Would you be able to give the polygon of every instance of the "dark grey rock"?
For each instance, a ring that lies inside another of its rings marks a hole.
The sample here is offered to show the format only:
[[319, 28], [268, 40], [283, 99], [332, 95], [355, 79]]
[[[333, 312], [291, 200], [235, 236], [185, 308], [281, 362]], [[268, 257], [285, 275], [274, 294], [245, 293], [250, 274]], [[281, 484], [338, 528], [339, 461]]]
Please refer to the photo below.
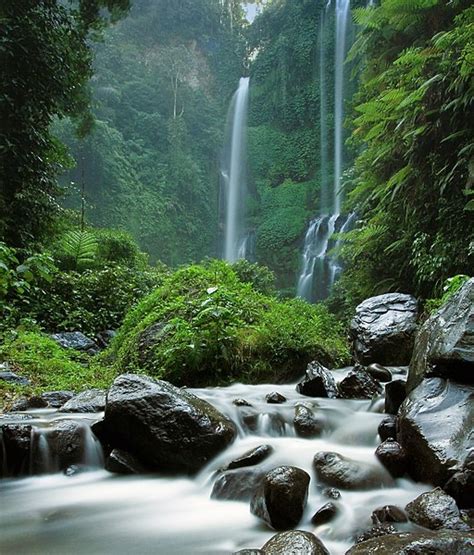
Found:
[[390, 524], [385, 523], [383, 524], [377, 524], [366, 530], [357, 535], [356, 539], [356, 543], [358, 544], [374, 538], [377, 538], [389, 534], [393, 534], [398, 531]]
[[398, 293], [391, 293], [369, 298], [357, 306], [355, 316], [351, 323], [350, 330], [350, 336], [352, 340], [354, 356], [361, 364], [379, 363], [383, 365], [394, 366], [408, 364], [412, 355], [414, 336], [417, 328], [418, 304], [415, 298], [409, 295]]
[[248, 451], [238, 458], [231, 461], [228, 465], [225, 470], [230, 470], [244, 467], [253, 466], [258, 464], [267, 458], [272, 454], [274, 450], [271, 445], [262, 445]]
[[372, 521], [374, 525], [377, 525], [385, 523], [398, 523], [407, 522], [407, 517], [403, 509], [393, 505], [385, 505], [374, 510], [372, 514]]
[[469, 526], [462, 521], [460, 512], [454, 499], [443, 491], [440, 487], [429, 492], [423, 493], [405, 507], [406, 512], [410, 520], [414, 523], [429, 529], [436, 530], [443, 528], [458, 530], [469, 530]]
[[262, 550], [258, 549], [243, 549], [233, 553], [233, 555], [264, 555], [264, 553]]
[[38, 409], [47, 407], [47, 402], [39, 396], [33, 396], [28, 398], [21, 398], [15, 401], [12, 406], [12, 411], [25, 411], [33, 409]]
[[0, 451], [4, 461], [0, 467], [0, 475], [7, 477], [18, 477], [30, 474], [31, 442], [32, 426], [28, 424], [3, 424], [0, 430], [1, 434], [0, 441]]
[[0, 381], [2, 381], [18, 385], [30, 385], [30, 382], [26, 377], [20, 376], [13, 372], [9, 370], [3, 370], [5, 371], [0, 371]]
[[59, 391], [51, 391], [45, 392], [41, 394], [41, 398], [46, 402], [49, 408], [59, 408], [63, 406], [67, 402], [74, 397], [75, 393], [71, 391], [61, 390]]
[[310, 476], [304, 471], [298, 468], [289, 466], [282, 466], [274, 469], [266, 474], [261, 481], [260, 485], [251, 501], [251, 513], [264, 520], [268, 525], [277, 530], [286, 530], [295, 527], [302, 518], [307, 499]]
[[392, 375], [389, 369], [377, 363], [374, 363], [369, 365], [366, 369], [367, 373], [373, 377], [376, 380], [380, 382], [390, 382], [392, 379]]
[[439, 378], [427, 378], [410, 393], [400, 409], [398, 421], [399, 425], [397, 439], [408, 454], [408, 471], [415, 480], [431, 483], [436, 486], [443, 486], [457, 472], [463, 471], [465, 464], [468, 460], [469, 452], [474, 449], [473, 429], [474, 425], [474, 387], [459, 384]]
[[244, 406], [246, 407], [250, 407], [252, 406], [249, 402], [244, 399], [238, 398], [240, 399], [234, 399], [233, 402], [234, 405], [240, 407]]
[[473, 471], [466, 468], [461, 471], [454, 474], [443, 487], [444, 490], [456, 500], [458, 506], [463, 509], [469, 509], [473, 507], [474, 503], [474, 471]]
[[104, 349], [106, 348], [117, 334], [118, 333], [114, 330], [104, 330], [97, 335], [96, 340], [97, 345], [101, 348]]
[[59, 344], [62, 348], [74, 349], [80, 351], [97, 351], [98, 347], [95, 341], [86, 336], [82, 332], [76, 331], [71, 332], [64, 332], [53, 334], [52, 333], [50, 337]]
[[245, 469], [238, 469], [221, 473], [217, 478], [214, 484], [211, 494], [211, 498], [215, 499], [228, 500], [249, 501], [253, 496], [265, 474], [265, 472], [261, 470], [253, 468], [247, 468]]
[[338, 388], [340, 396], [347, 399], [370, 399], [379, 395], [382, 393], [382, 386], [375, 380], [361, 367], [357, 367], [352, 371], [350, 371], [344, 379], [338, 384]]
[[406, 387], [406, 383], [402, 380], [395, 380], [385, 385], [385, 412], [388, 414], [396, 415], [400, 407], [405, 399], [407, 394]]
[[284, 396], [277, 392], [272, 392], [268, 394], [267, 394], [265, 399], [267, 403], [274, 404], [281, 404], [286, 402], [288, 400]]
[[262, 548], [264, 555], [329, 555], [329, 552], [321, 541], [313, 533], [297, 530], [278, 533], [272, 537]]
[[314, 437], [320, 435], [324, 428], [325, 421], [322, 416], [317, 417], [310, 408], [302, 404], [297, 404], [295, 407], [295, 414], [293, 422], [295, 430], [298, 436], [303, 437]]
[[423, 324], [417, 335], [408, 378], [408, 391], [413, 390], [425, 377], [436, 376], [454, 379], [462, 383], [474, 383], [474, 278], [471, 278], [455, 295]]
[[389, 438], [396, 439], [397, 433], [397, 418], [393, 415], [389, 415], [383, 419], [380, 423], [378, 427], [378, 433], [382, 441], [384, 441]]
[[393, 482], [388, 472], [378, 466], [364, 463], [347, 458], [337, 453], [331, 452], [320, 452], [315, 455], [313, 462], [318, 479], [328, 485], [343, 489], [351, 490], [364, 489], [373, 489], [377, 487], [386, 486]]
[[326, 368], [314, 360], [307, 367], [305, 376], [301, 382], [297, 384], [296, 389], [300, 394], [311, 397], [336, 398], [337, 396], [337, 389], [335, 380], [331, 372]]
[[119, 449], [113, 449], [106, 461], [105, 465], [105, 469], [112, 473], [129, 475], [138, 474], [143, 474], [148, 472], [148, 469], [137, 460], [134, 456], [127, 452]]
[[378, 459], [394, 478], [402, 477], [407, 471], [407, 454], [401, 445], [396, 441], [390, 438], [381, 443], [376, 449], [375, 454]]
[[102, 412], [105, 408], [105, 398], [106, 392], [102, 389], [89, 389], [80, 393], [79, 393], [65, 403], [59, 410], [59, 412]]
[[324, 524], [330, 521], [337, 515], [338, 511], [337, 507], [334, 503], [330, 502], [324, 505], [318, 509], [311, 519], [311, 523], [316, 526]]
[[441, 531], [434, 532], [429, 530], [421, 532], [400, 532], [393, 534], [387, 534], [358, 544], [347, 551], [346, 555], [441, 555], [471, 555], [474, 551], [474, 533], [469, 532]]
[[115, 379], [108, 393], [102, 434], [102, 439], [113, 447], [125, 450], [137, 457], [140, 462], [153, 470], [160, 470], [175, 473], [196, 473], [210, 460], [223, 450], [234, 440], [236, 433], [233, 423], [211, 405], [183, 389], [179, 389], [169, 383], [144, 376], [131, 374], [124, 374]]

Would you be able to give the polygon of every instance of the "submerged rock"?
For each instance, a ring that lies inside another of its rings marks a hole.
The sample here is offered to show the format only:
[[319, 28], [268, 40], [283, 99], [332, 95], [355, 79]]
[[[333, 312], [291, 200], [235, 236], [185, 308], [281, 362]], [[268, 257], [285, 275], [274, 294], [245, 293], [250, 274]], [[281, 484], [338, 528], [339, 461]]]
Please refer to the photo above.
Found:
[[32, 426], [28, 424], [4, 424], [0, 429], [0, 459], [4, 458], [0, 467], [0, 476], [7, 477], [18, 477], [30, 474], [31, 440], [32, 430]]
[[389, 438], [396, 439], [397, 432], [396, 427], [397, 429], [397, 418], [393, 415], [389, 415], [383, 419], [380, 423], [378, 427], [378, 433], [382, 441], [384, 441]]
[[286, 402], [288, 400], [284, 396], [277, 392], [272, 392], [268, 394], [267, 394], [265, 398], [267, 403], [272, 404], [281, 404]]
[[295, 414], [293, 422], [297, 435], [301, 437], [314, 437], [320, 435], [324, 428], [324, 421], [321, 417], [317, 417], [311, 409], [305, 405], [301, 404], [297, 404], [295, 407]]
[[149, 470], [141, 464], [134, 456], [127, 452], [119, 449], [113, 449], [106, 461], [105, 465], [105, 469], [112, 473], [129, 475], [146, 473]]
[[420, 526], [434, 530], [442, 528], [461, 530], [469, 530], [469, 526], [462, 521], [460, 512], [454, 499], [443, 491], [440, 487], [428, 492], [424, 493], [408, 504], [405, 509], [408, 516], [411, 521]]
[[372, 514], [371, 518], [374, 525], [386, 523], [398, 523], [407, 522], [408, 519], [404, 511], [400, 508], [396, 506], [392, 505], [385, 505], [385, 506], [375, 509]]
[[105, 390], [97, 389], [91, 389], [82, 392], [76, 395], [66, 402], [59, 410], [60, 412], [71, 413], [89, 413], [102, 412], [105, 408], [106, 394]]
[[324, 505], [318, 509], [311, 519], [311, 523], [316, 526], [324, 524], [330, 521], [337, 515], [338, 511], [337, 507], [334, 503], [330, 502]]
[[355, 316], [351, 323], [350, 334], [352, 340], [354, 356], [361, 364], [378, 363], [384, 365], [394, 366], [408, 364], [412, 355], [414, 336], [417, 328], [418, 306], [416, 299], [410, 295], [398, 293], [391, 293], [369, 298], [357, 306]]
[[402, 380], [395, 380], [385, 385], [385, 412], [388, 414], [396, 415], [399, 409], [406, 397], [407, 393], [406, 386], [406, 382]]
[[426, 555], [443, 555], [447, 554], [458, 555], [471, 555], [474, 551], [474, 533], [468, 532], [444, 531], [424, 531], [422, 532], [401, 532], [389, 534], [362, 542], [348, 550], [346, 555]]
[[304, 471], [296, 467], [288, 466], [280, 466], [267, 473], [262, 479], [259, 487], [251, 501], [251, 513], [265, 521], [268, 525], [277, 530], [286, 530], [295, 527], [302, 518], [307, 499], [310, 476]]
[[125, 450], [137, 457], [140, 462], [151, 469], [177, 473], [183, 472], [194, 473], [201, 469], [205, 464], [223, 450], [234, 440], [236, 433], [233, 423], [207, 402], [164, 381], [155, 380], [149, 377], [131, 374], [124, 374], [115, 379], [108, 393], [101, 438], [113, 447]]
[[344, 379], [338, 384], [338, 388], [340, 396], [347, 399], [370, 399], [379, 395], [382, 393], [382, 387], [379, 382], [374, 379], [361, 367], [355, 367], [353, 371], [350, 371]]
[[304, 379], [299, 383], [297, 384], [296, 389], [300, 394], [311, 397], [336, 398], [337, 396], [337, 389], [335, 380], [331, 372], [326, 368], [317, 362], [315, 361], [310, 363], [307, 367]]
[[271, 445], [261, 445], [244, 453], [243, 455], [229, 463], [225, 470], [230, 470], [250, 466], [256, 465], [258, 464], [267, 458], [272, 454], [274, 450]]
[[391, 438], [389, 438], [379, 445], [374, 453], [378, 459], [390, 473], [393, 477], [397, 478], [403, 476], [407, 470], [407, 455], [404, 449], [398, 442]]
[[462, 472], [468, 459], [470, 450], [474, 450], [474, 440], [472, 432], [474, 425], [474, 387], [459, 384], [439, 378], [430, 378], [425, 380], [408, 395], [399, 412], [399, 427], [397, 439], [408, 454], [408, 471], [415, 480], [431, 483], [436, 486], [443, 486], [457, 472]]
[[268, 555], [329, 555], [329, 552], [321, 541], [313, 533], [297, 530], [292, 531], [281, 532], [272, 537], [262, 548], [263, 554]]
[[344, 457], [338, 453], [330, 452], [320, 452], [315, 455], [313, 462], [318, 479], [327, 484], [338, 488], [351, 490], [364, 489], [370, 489], [391, 484], [392, 480], [389, 474], [382, 468], [378, 466], [369, 464]]
[[214, 484], [211, 494], [211, 498], [215, 499], [228, 500], [248, 501], [252, 498], [266, 472], [258, 469], [245, 469], [238, 469], [221, 473], [217, 478]]
[[408, 378], [408, 391], [412, 390], [426, 377], [435, 376], [454, 379], [462, 383], [474, 383], [474, 278], [472, 278], [436, 312], [425, 322], [417, 335]]
[[392, 375], [389, 369], [377, 363], [373, 363], [366, 368], [366, 372], [370, 375], [376, 380], [380, 382], [390, 382], [392, 379]]

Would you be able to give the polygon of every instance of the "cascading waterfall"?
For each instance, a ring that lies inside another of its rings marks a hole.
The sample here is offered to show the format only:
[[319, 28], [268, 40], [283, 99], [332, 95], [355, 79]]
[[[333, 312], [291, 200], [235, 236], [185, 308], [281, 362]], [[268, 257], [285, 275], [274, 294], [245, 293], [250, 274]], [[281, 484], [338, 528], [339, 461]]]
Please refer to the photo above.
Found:
[[[344, 64], [349, 44], [350, 0], [328, 0], [326, 7], [321, 14], [319, 52], [320, 112], [320, 155], [321, 159], [320, 170], [321, 194], [320, 202], [321, 214], [310, 222], [305, 238], [302, 259], [302, 267], [297, 286], [297, 296], [313, 302], [327, 297], [341, 269], [337, 259], [329, 254], [332, 249], [339, 246], [340, 240], [333, 240], [334, 233], [347, 231], [354, 220], [354, 214], [348, 217], [341, 215], [342, 193], [342, 185], [341, 180], [344, 167], [343, 153], [344, 149], [344, 131], [343, 127], [345, 90], [345, 71]], [[332, 191], [329, 191], [328, 176], [327, 84], [327, 66], [329, 57], [326, 47], [327, 24], [332, 7], [334, 11], [335, 26], [334, 81], [334, 95], [333, 176]]]
[[238, 89], [234, 95], [229, 112], [228, 124], [229, 130], [221, 172], [223, 179], [225, 207], [224, 259], [230, 262], [234, 262], [240, 258], [245, 258], [246, 254], [243, 246], [246, 235], [243, 228], [244, 210], [246, 195], [246, 141], [245, 134], [248, 106], [249, 78], [241, 78]]

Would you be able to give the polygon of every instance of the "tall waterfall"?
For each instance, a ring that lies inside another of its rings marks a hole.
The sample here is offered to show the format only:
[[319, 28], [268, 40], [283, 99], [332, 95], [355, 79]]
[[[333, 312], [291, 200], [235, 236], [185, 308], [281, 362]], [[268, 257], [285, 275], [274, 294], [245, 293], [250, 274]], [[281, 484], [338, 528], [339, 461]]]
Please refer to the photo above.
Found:
[[229, 132], [227, 141], [224, 151], [224, 157], [221, 169], [224, 187], [225, 209], [224, 255], [225, 260], [232, 262], [245, 257], [246, 236], [243, 225], [244, 217], [244, 208], [246, 197], [246, 139], [245, 135], [248, 105], [249, 78], [241, 78], [236, 92], [233, 97], [229, 112], [228, 121]]
[[[302, 266], [297, 286], [297, 295], [311, 302], [327, 298], [341, 269], [337, 259], [328, 253], [339, 245], [339, 241], [334, 239], [333, 235], [348, 230], [354, 219], [354, 215], [345, 216], [341, 215], [342, 195], [342, 185], [341, 180], [344, 167], [344, 127], [343, 129], [346, 72], [344, 65], [349, 45], [350, 15], [350, 0], [328, 0], [326, 8], [322, 10], [319, 31], [320, 138], [320, 191], [320, 215], [310, 222], [305, 238], [302, 259]], [[333, 84], [334, 98], [333, 112], [334, 128], [332, 149], [333, 159], [333, 171], [332, 190], [330, 190], [328, 165], [329, 137], [327, 126], [328, 98], [328, 66], [332, 61], [326, 47], [328, 31], [330, 23], [334, 28], [335, 43], [334, 48], [334, 80]]]

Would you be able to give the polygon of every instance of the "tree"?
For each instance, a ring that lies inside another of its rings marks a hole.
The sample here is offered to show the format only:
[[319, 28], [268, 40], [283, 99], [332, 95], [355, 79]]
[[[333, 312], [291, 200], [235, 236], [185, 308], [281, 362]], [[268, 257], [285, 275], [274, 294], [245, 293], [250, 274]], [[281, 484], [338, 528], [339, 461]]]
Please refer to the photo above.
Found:
[[91, 53], [89, 42], [109, 21], [113, 21], [128, 8], [128, 0], [79, 0], [69, 8], [59, 0], [23, 0], [19, 2], [2, 2], [0, 9], [0, 204], [0, 238], [13, 246], [24, 247], [34, 241], [41, 241], [51, 228], [58, 208], [56, 201], [59, 191], [55, 179], [58, 172], [68, 161], [64, 148], [49, 132], [50, 123], [57, 117], [71, 116], [77, 119], [79, 133], [85, 134], [92, 124], [88, 112], [89, 96], [87, 86], [91, 73]]

